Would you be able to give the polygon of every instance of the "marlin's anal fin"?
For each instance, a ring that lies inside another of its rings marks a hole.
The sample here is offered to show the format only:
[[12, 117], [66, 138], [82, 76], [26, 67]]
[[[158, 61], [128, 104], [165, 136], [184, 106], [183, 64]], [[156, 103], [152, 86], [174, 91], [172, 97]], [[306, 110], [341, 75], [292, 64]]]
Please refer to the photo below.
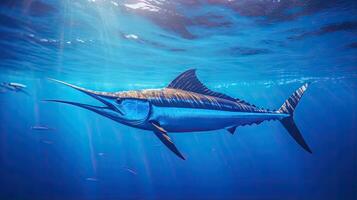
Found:
[[231, 133], [233, 135], [235, 132], [237, 128], [237, 126], [234, 126], [227, 128], [227, 131]]
[[168, 136], [167, 131], [163, 128], [162, 128], [158, 122], [154, 121], [150, 121], [153, 127], [153, 130], [155, 134], [161, 141], [162, 142], [173, 152], [179, 157], [184, 160], [185, 160], [184, 156], [181, 154], [175, 145], [172, 141], [170, 137]]

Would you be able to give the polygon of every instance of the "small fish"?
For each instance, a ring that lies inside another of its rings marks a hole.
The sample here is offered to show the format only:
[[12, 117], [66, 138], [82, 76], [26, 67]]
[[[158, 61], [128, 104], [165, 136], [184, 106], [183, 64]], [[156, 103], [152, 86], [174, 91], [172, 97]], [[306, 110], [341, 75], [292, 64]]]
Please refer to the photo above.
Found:
[[21, 92], [27, 95], [29, 95], [29, 93], [24, 90], [27, 86], [23, 84], [19, 83], [12, 82], [6, 83], [8, 82], [2, 82], [1, 84], [0, 82], [0, 87], [2, 87], [2, 91], [3, 93], [6, 89], [8, 91]]
[[98, 179], [93, 177], [89, 177], [85, 179], [88, 181], [90, 181], [97, 182], [98, 180]]
[[24, 88], [28, 87], [27, 86], [23, 84], [12, 82], [8, 83], [9, 86], [19, 89]]
[[124, 169], [134, 175], [137, 175], [137, 172], [132, 169], [125, 167], [124, 168]]
[[50, 144], [48, 145], [53, 144], [53, 141], [45, 140], [40, 141], [45, 144]]
[[0, 86], [9, 90], [13, 90], [15, 91], [20, 90], [27, 87], [26, 85], [18, 83], [12, 82], [6, 83], [8, 82], [2, 82], [0, 85]]
[[45, 131], [53, 130], [55, 129], [46, 126], [36, 125], [31, 127], [32, 130]]

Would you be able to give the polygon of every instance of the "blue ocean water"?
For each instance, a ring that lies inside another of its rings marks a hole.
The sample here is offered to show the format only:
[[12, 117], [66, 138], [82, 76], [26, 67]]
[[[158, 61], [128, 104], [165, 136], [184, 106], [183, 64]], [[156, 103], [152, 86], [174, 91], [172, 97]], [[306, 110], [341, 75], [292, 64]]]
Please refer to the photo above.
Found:
[[[275, 199], [357, 199], [357, 31], [357, 2], [345, 0], [316, 0], [306, 1], [284, 0], [183, 0], [179, 1], [157, 0], [75, 0], [71, 1], [39, 0], [1, 0], [0, 5], [0, 82], [14, 82], [26, 85], [25, 92], [17, 92], [2, 88], [0, 92], [0, 199]], [[52, 77], [89, 89], [104, 91], [117, 91], [165, 87], [179, 74], [190, 68], [196, 68], [199, 79], [211, 89], [246, 101], [264, 108], [277, 109], [293, 91], [306, 82], [312, 83], [295, 111], [295, 121], [313, 152], [309, 154], [296, 144], [279, 122], [271, 121], [256, 125], [239, 127], [233, 136], [225, 130], [190, 133], [174, 133], [169, 135], [186, 158], [185, 162], [171, 153], [151, 132], [125, 126], [92, 112], [72, 106], [41, 101], [47, 99], [60, 99], [94, 104], [99, 103], [88, 96], [63, 85], [47, 80]], [[49, 130], [38, 130], [46, 126]]]

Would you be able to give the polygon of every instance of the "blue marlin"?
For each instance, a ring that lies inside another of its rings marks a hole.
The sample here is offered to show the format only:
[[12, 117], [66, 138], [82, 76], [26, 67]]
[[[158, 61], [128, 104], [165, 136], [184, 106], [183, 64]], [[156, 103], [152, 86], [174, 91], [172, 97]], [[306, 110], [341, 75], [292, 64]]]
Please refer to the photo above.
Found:
[[182, 159], [185, 159], [173, 142], [167, 133], [176, 133], [210, 131], [224, 129], [233, 135], [237, 127], [246, 125], [257, 124], [267, 120], [279, 120], [288, 132], [302, 148], [311, 153], [311, 151], [293, 120], [294, 111], [298, 103], [309, 84], [304, 84], [291, 95], [282, 105], [278, 110], [270, 110], [257, 107], [244, 101], [209, 89], [197, 78], [195, 69], [190, 69], [180, 75], [171, 82], [167, 87], [160, 89], [150, 89], [115, 92], [105, 92], [95, 91], [79, 87], [59, 80], [51, 79], [52, 80], [66, 85], [84, 93], [94, 98], [103, 103], [103, 106], [97, 106], [61, 100], [47, 100], [45, 101], [57, 102], [77, 106], [92, 111], [122, 124], [136, 128], [152, 131], [172, 152]]

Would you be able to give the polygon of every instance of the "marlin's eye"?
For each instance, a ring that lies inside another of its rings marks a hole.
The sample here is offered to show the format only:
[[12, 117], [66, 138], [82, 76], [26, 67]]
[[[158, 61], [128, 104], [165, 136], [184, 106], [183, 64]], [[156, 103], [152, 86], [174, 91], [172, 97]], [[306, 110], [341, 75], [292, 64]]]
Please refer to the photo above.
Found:
[[120, 104], [121, 102], [122, 104], [123, 99], [121, 98], [117, 98], [116, 101], [116, 103]]

